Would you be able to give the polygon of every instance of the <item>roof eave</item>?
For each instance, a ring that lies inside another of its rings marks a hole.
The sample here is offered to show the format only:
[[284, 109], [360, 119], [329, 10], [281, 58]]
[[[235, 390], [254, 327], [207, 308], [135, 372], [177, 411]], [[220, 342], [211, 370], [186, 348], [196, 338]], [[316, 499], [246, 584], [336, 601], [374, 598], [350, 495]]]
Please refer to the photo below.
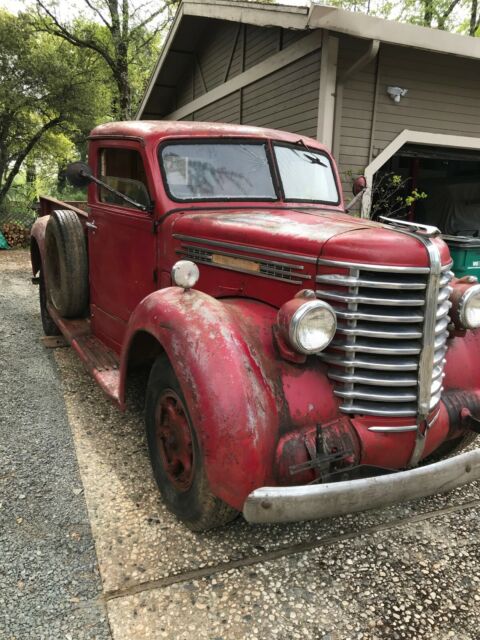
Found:
[[360, 38], [372, 40], [378, 39], [383, 43], [414, 48], [475, 59], [480, 59], [480, 39], [464, 35], [451, 33], [436, 29], [381, 19], [357, 12], [352, 12], [328, 6], [313, 5], [308, 24], [309, 28], [313, 29], [320, 28]]

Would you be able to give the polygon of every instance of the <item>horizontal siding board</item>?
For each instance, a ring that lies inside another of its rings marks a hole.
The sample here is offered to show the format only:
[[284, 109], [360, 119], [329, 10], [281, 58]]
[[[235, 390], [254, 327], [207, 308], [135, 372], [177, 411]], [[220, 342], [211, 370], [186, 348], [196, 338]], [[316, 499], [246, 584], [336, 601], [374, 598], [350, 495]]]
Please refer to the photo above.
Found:
[[[376, 66], [373, 62], [358, 72], [355, 76], [348, 79], [344, 86], [341, 117], [341, 136], [339, 150], [339, 170], [342, 175], [349, 171], [362, 171], [368, 162], [375, 90], [375, 74]], [[338, 67], [338, 74], [340, 78], [368, 49], [368, 42], [358, 40], [341, 35], [340, 40]]]
[[315, 52], [256, 82], [243, 90], [243, 123], [280, 129], [286, 129], [302, 135], [315, 136], [318, 110], [318, 98], [320, 75], [320, 52]]
[[236, 92], [236, 93], [211, 104], [204, 108], [195, 112], [195, 121], [206, 121], [232, 123], [240, 123], [240, 92]]
[[178, 86], [177, 91], [177, 108], [189, 103], [193, 100], [193, 79], [192, 70], [190, 69], [184, 76]]
[[[460, 135], [470, 137], [480, 137], [480, 120], [479, 116], [480, 94], [480, 62], [429, 52], [411, 50], [387, 45], [382, 52], [380, 71], [380, 88], [374, 138], [374, 150], [377, 155], [405, 129], [451, 135]], [[408, 89], [408, 95], [396, 104], [387, 96], [386, 87], [399, 85]]]
[[274, 54], [279, 50], [280, 34], [280, 29], [272, 27], [265, 28], [248, 25], [246, 27], [246, 35], [245, 39], [246, 43], [245, 52], [245, 70], [250, 68]]
[[305, 32], [300, 30], [287, 29], [283, 29], [282, 37], [282, 41], [283, 47], [281, 48], [285, 48], [293, 44], [305, 36]]

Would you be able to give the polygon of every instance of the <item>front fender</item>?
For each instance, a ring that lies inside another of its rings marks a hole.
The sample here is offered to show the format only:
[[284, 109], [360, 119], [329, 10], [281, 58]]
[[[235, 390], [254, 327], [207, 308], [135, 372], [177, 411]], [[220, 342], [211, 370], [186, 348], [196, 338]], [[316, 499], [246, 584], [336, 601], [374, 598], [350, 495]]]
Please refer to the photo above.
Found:
[[337, 405], [322, 363], [316, 358], [303, 365], [288, 364], [277, 355], [271, 329], [276, 319], [276, 309], [259, 302], [240, 298], [219, 300], [199, 291], [187, 291], [174, 287], [154, 292], [142, 301], [130, 319], [121, 362], [121, 393], [124, 398], [125, 381], [131, 346], [138, 331], [147, 332], [156, 338], [167, 354], [183, 391], [204, 455], [206, 471], [213, 493], [239, 510], [249, 492], [260, 486], [278, 484], [277, 445], [286, 433], [331, 419], [337, 415]]
[[[175, 372], [185, 397], [204, 457], [207, 476], [213, 491], [224, 500], [240, 509], [246, 494], [271, 479], [277, 427], [279, 420], [274, 388], [264, 374], [227, 305], [201, 292], [173, 287], [155, 292], [144, 299], [130, 318], [121, 364], [121, 389], [124, 394], [129, 347], [138, 330], [145, 331], [156, 337], [165, 351]], [[260, 305], [271, 319], [275, 311]]]

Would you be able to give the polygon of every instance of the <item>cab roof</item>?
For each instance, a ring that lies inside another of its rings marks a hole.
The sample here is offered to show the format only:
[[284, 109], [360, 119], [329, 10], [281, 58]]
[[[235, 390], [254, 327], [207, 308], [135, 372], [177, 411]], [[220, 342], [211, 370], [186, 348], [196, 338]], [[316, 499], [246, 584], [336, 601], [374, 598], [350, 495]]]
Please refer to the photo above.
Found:
[[165, 138], [179, 138], [183, 137], [192, 138], [206, 138], [210, 137], [231, 138], [251, 138], [270, 139], [292, 143], [296, 143], [300, 140], [304, 140], [310, 146], [326, 151], [326, 147], [316, 140], [297, 134], [271, 129], [240, 125], [206, 122], [166, 121], [134, 121], [112, 122], [95, 127], [90, 135], [90, 139], [113, 138], [137, 138], [149, 144], [154, 144]]

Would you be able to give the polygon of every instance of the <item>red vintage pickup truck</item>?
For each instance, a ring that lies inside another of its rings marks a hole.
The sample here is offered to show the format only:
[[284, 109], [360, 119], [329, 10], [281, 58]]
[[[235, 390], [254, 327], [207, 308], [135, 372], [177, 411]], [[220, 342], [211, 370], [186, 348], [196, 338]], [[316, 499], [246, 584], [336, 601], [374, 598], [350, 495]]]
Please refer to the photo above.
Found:
[[91, 133], [88, 164], [76, 163], [67, 170], [73, 185], [88, 185], [88, 203], [82, 206], [41, 198], [39, 217], [32, 228], [31, 251], [34, 280], [39, 283], [42, 321], [46, 334], [62, 333], [108, 396], [123, 410], [132, 371], [148, 368], [145, 410], [148, 445], [154, 474], [167, 507], [191, 528], [198, 531], [220, 525], [242, 512], [249, 522], [276, 522], [319, 518], [380, 506], [449, 489], [480, 477], [480, 449], [445, 458], [470, 443], [480, 429], [480, 286], [472, 278], [454, 279], [449, 251], [435, 228], [390, 220], [380, 223], [347, 215], [335, 162], [326, 148], [313, 139], [273, 130], [205, 123], [167, 122], [122, 122], [99, 126]]

